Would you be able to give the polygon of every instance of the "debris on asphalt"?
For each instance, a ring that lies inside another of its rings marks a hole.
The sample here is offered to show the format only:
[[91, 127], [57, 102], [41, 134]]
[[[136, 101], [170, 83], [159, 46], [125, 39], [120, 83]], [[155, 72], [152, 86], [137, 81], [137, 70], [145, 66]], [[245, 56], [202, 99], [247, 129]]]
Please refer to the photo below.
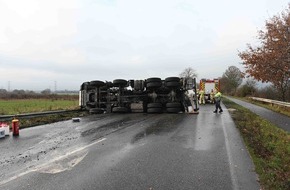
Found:
[[0, 128], [0, 138], [4, 138], [5, 136], [5, 129], [4, 128]]
[[75, 122], [80, 122], [80, 118], [72, 118], [72, 121]]

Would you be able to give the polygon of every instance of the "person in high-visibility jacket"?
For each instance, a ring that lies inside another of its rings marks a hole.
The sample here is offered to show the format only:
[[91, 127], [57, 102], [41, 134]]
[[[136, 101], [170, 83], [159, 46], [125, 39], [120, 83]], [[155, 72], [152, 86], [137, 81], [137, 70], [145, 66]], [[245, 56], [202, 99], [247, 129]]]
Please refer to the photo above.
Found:
[[205, 104], [205, 100], [204, 91], [201, 89], [200, 88], [199, 95], [199, 103], [201, 104]]
[[213, 103], [211, 104], [215, 103], [214, 98], [214, 94], [215, 96], [213, 89], [212, 89], [210, 93], [210, 103]]
[[221, 92], [218, 91], [215, 95], [214, 97], [215, 99], [215, 105], [216, 109], [215, 109], [214, 113], [218, 113], [217, 112], [219, 108], [219, 113], [222, 113], [223, 111], [220, 104], [222, 96]]

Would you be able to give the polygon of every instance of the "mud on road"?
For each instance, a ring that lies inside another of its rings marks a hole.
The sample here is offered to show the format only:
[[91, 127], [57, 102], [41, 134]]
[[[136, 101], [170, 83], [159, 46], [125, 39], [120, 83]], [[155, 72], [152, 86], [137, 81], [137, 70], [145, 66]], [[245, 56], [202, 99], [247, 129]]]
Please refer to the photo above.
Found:
[[70, 152], [88, 144], [103, 138], [112, 133], [115, 133], [132, 126], [137, 127], [142, 127], [147, 126], [144, 130], [135, 135], [131, 142], [134, 143], [150, 135], [158, 134], [168, 132], [175, 129], [178, 125], [176, 124], [182, 120], [183, 114], [172, 114], [168, 115], [164, 114], [154, 115], [139, 113], [129, 114], [92, 115], [81, 119], [80, 122], [65, 121], [21, 130], [19, 138], [11, 136], [0, 140], [0, 169], [0, 178], [4, 181], [12, 177], [24, 172], [29, 169], [32, 170], [37, 169], [38, 166], [46, 163], [55, 158]]

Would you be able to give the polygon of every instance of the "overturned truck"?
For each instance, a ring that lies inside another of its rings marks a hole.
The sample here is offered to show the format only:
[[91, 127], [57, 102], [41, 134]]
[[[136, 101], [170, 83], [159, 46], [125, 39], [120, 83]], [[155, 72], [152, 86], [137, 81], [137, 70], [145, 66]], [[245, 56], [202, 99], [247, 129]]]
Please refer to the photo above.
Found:
[[84, 82], [81, 86], [79, 94], [79, 104], [82, 109], [88, 110], [91, 114], [108, 113], [124, 113], [133, 112], [156, 113], [170, 113], [189, 112], [198, 110], [196, 87], [196, 78], [188, 78], [170, 77], [163, 79], [155, 77], [153, 78], [148, 78], [144, 80], [130, 80], [118, 79], [111, 81], [113, 82], [96, 80], [88, 82]]

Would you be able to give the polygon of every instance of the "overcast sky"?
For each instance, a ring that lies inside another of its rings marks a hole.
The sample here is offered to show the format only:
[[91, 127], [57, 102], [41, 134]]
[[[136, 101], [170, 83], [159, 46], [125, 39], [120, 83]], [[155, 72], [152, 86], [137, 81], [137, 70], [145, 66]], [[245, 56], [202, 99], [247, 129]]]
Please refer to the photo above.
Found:
[[238, 55], [238, 50], [244, 51], [247, 43], [256, 43], [257, 30], [263, 29], [266, 20], [287, 8], [289, 0], [134, 0], [0, 0], [0, 88], [7, 89], [10, 82], [10, 89], [41, 90], [49, 88], [54, 92], [56, 86], [57, 90], [78, 90], [82, 82], [94, 80], [135, 79], [145, 79], [151, 77], [165, 78], [171, 76], [178, 76], [185, 68], [190, 67], [196, 70], [199, 78], [213, 78], [220, 77], [229, 66], [233, 65], [243, 70]]

